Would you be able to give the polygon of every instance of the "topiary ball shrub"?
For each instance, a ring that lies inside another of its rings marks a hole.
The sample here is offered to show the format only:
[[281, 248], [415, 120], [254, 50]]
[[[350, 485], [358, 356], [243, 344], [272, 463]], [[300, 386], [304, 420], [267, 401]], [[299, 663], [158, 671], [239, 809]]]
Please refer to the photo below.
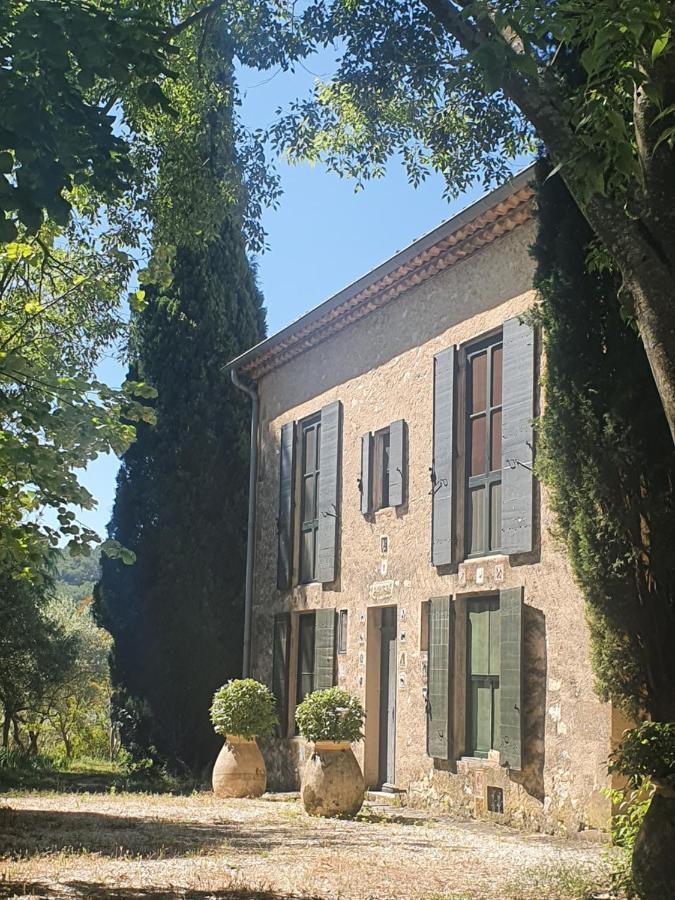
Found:
[[301, 735], [308, 741], [356, 742], [363, 738], [362, 730], [365, 717], [365, 712], [359, 700], [341, 688], [335, 687], [328, 689], [316, 691], [307, 696], [296, 709], [295, 718]]
[[271, 691], [264, 685], [251, 678], [230, 680], [216, 692], [210, 711], [210, 718], [216, 732], [221, 735], [237, 735], [247, 739], [269, 737], [274, 731], [278, 723], [275, 707], [275, 698]]

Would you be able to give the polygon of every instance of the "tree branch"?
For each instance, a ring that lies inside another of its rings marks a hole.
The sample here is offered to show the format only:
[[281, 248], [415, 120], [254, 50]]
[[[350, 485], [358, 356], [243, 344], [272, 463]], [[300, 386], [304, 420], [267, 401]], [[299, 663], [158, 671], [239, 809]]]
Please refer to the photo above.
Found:
[[212, 12], [224, 5], [225, 0], [214, 0], [172, 27], [169, 34], [177, 35], [189, 28], [194, 24], [207, 16]]

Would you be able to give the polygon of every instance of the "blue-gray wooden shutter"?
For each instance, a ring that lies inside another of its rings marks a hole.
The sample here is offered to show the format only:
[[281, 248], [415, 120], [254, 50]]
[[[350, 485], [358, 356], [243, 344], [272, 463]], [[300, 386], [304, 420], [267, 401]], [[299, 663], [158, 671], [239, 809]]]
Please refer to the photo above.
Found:
[[279, 721], [278, 731], [279, 737], [285, 737], [287, 733], [288, 719], [288, 690], [289, 668], [290, 620], [290, 613], [281, 613], [274, 616], [272, 689], [276, 702], [276, 710]]
[[514, 317], [504, 322], [503, 329], [502, 494], [501, 529], [501, 549], [508, 554], [527, 552], [533, 550], [533, 507], [534, 495], [533, 472], [533, 430], [532, 421], [534, 414], [535, 345], [533, 328]]
[[314, 690], [322, 690], [331, 688], [334, 684], [336, 623], [336, 609], [320, 609], [316, 611], [315, 626], [315, 655]]
[[434, 356], [433, 458], [432, 467], [432, 563], [438, 566], [453, 562], [454, 539], [453, 528], [453, 516], [454, 408], [455, 373], [455, 348], [451, 347]]
[[281, 428], [280, 455], [280, 477], [278, 523], [277, 587], [282, 591], [291, 588], [293, 552], [294, 488], [295, 480], [295, 451], [296, 437], [295, 422], [289, 422]]
[[441, 759], [450, 759], [452, 754], [452, 730], [451, 687], [450, 682], [453, 657], [452, 646], [454, 629], [452, 619], [453, 609], [450, 597], [439, 597], [430, 599], [429, 613], [428, 664], [427, 733], [427, 751], [429, 756]]
[[389, 468], [389, 506], [396, 507], [402, 505], [405, 501], [406, 472], [405, 459], [405, 420], [397, 420], [390, 425]]
[[334, 581], [337, 576], [337, 549], [339, 530], [339, 484], [341, 441], [341, 401], [336, 401], [322, 408], [321, 415], [319, 474], [317, 566], [316, 577], [319, 582], [326, 583]]
[[522, 623], [523, 591], [522, 587], [500, 590], [500, 634], [501, 654], [499, 692], [500, 716], [500, 763], [519, 771], [522, 767], [522, 713], [521, 690], [522, 664]]
[[362, 436], [361, 455], [361, 497], [360, 504], [361, 512], [366, 516], [371, 510], [371, 477], [372, 455], [373, 436], [370, 431]]

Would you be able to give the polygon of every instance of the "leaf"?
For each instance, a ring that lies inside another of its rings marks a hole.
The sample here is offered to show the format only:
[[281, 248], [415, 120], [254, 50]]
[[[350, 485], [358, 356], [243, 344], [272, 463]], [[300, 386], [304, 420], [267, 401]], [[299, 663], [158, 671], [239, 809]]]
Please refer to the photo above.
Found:
[[665, 50], [668, 45], [672, 31], [668, 30], [662, 34], [659, 38], [656, 39], [652, 47], [651, 54], [652, 65], [656, 60]]
[[136, 313], [142, 312], [147, 307], [146, 293], [143, 289], [139, 289], [129, 294], [129, 305], [132, 311]]

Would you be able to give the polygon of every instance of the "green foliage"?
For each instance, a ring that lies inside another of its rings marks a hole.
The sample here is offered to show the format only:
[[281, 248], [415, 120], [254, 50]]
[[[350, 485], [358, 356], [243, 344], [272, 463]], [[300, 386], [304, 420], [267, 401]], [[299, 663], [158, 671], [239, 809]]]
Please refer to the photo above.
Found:
[[643, 782], [638, 788], [627, 790], [614, 790], [606, 792], [612, 803], [611, 833], [613, 843], [618, 849], [618, 856], [614, 857], [612, 876], [612, 886], [617, 895], [633, 900], [638, 897], [637, 889], [633, 879], [631, 867], [633, 847], [643, 820], [649, 808], [655, 789], [647, 782]]
[[249, 739], [256, 737], [265, 738], [272, 735], [279, 722], [274, 708], [276, 702], [273, 694], [267, 687], [251, 678], [230, 680], [215, 692], [210, 712], [211, 721], [217, 734], [224, 735], [236, 735]]
[[[509, 160], [530, 149], [533, 130], [545, 122], [547, 103], [558, 108], [569, 131], [562, 162], [579, 187], [580, 200], [596, 193], [615, 193], [636, 201], [635, 183], [640, 174], [640, 149], [633, 126], [635, 96], [641, 93], [654, 105], [648, 114], [655, 124], [654, 143], [673, 143], [675, 111], [668, 83], [674, 48], [670, 5], [662, 0], [601, 0], [591, 5], [580, 0], [559, 0], [545, 5], [517, 0], [496, 5], [485, 0], [461, 3], [319, 0], [300, 11], [290, 2], [264, 4], [271, 40], [252, 45], [253, 62], [262, 67], [277, 65], [280, 56], [289, 63], [330, 45], [336, 48], [337, 66], [329, 79], [317, 79], [311, 97], [297, 101], [268, 131], [273, 144], [294, 159], [323, 160], [329, 169], [356, 179], [360, 187], [367, 179], [383, 176], [388, 158], [400, 156], [414, 185], [434, 170], [442, 174], [453, 197], [482, 176], [487, 184], [506, 176]], [[566, 78], [566, 60], [577, 59], [574, 79]], [[248, 4], [249, 16], [261, 16], [261, 4]], [[510, 96], [524, 97], [522, 114]]]
[[0, 131], [0, 208], [5, 211], [0, 221], [0, 242], [14, 242], [20, 228], [36, 235], [46, 215], [58, 226], [67, 226], [72, 208], [68, 193], [77, 185], [85, 185], [111, 198], [129, 188], [132, 173], [126, 139], [113, 129], [115, 117], [110, 108], [122, 89], [132, 91], [145, 106], [167, 105], [159, 80], [169, 74], [169, 49], [165, 23], [158, 16], [161, 5], [118, 3], [111, 0], [78, 3], [73, 0], [7, 0], [0, 10], [0, 93], [3, 98], [3, 113]]
[[634, 786], [638, 786], [648, 779], [659, 785], [668, 785], [675, 788], [675, 722], [659, 722], [645, 721], [635, 728], [625, 731], [620, 744], [612, 756], [610, 771], [617, 772], [629, 778]]
[[[95, 367], [110, 343], [122, 339], [127, 328], [120, 315], [120, 297], [130, 277], [133, 259], [119, 249], [117, 242], [129, 236], [127, 228], [115, 228], [97, 238], [89, 232], [97, 223], [90, 199], [79, 191], [75, 200], [82, 219], [66, 228], [44, 225], [33, 238], [22, 231], [17, 241], [0, 245], [0, 488], [1, 556], [12, 557], [6, 564], [35, 570], [46, 545], [54, 546], [65, 539], [71, 549], [85, 554], [98, 536], [78, 522], [71, 505], [92, 509], [96, 501], [80, 483], [77, 471], [102, 452], [123, 452], [134, 437], [133, 421], [150, 413], [137, 399], [144, 396], [148, 386], [129, 382], [120, 389], [111, 389], [95, 377]], [[53, 511], [54, 524], [41, 518], [45, 508]]]
[[308, 695], [296, 709], [295, 718], [301, 735], [308, 741], [345, 741], [354, 742], [362, 740], [365, 712], [359, 700], [341, 688], [334, 687], [329, 689], [316, 691]]
[[[96, 599], [97, 617], [114, 636], [113, 677], [116, 690], [116, 713], [127, 747], [142, 755], [164, 758], [197, 772], [211, 762], [218, 746], [206, 714], [215, 691], [226, 679], [240, 674], [242, 638], [248, 455], [249, 403], [223, 370], [225, 363], [264, 336], [264, 311], [242, 235], [242, 205], [231, 201], [224, 211], [216, 235], [197, 242], [188, 229], [172, 254], [154, 253], [148, 277], [144, 309], [134, 316], [131, 375], [158, 388], [157, 398], [146, 401], [156, 416], [156, 427], [139, 426], [137, 440], [123, 456], [109, 536], [136, 554], [136, 564], [126, 567], [119, 560], [104, 559]], [[161, 134], [158, 178], [167, 177], [165, 201], [152, 207], [158, 217], [158, 231], [165, 234], [167, 208], [174, 206], [176, 222], [194, 210], [192, 196], [185, 196], [172, 161], [189, 153], [202, 160], [208, 148], [216, 172], [233, 169], [231, 62], [209, 44], [212, 30], [182, 37], [202, 45], [200, 60], [204, 84], [221, 85], [208, 104], [203, 96], [181, 133], [173, 135], [170, 123]], [[177, 62], [188, 84], [197, 77], [197, 46], [193, 43]]]
[[46, 610], [47, 598], [44, 592], [51, 579], [47, 564], [43, 561], [43, 569], [34, 580], [17, 576], [16, 571], [0, 566], [0, 679], [0, 710], [3, 720], [2, 745], [7, 749], [11, 735], [18, 749], [27, 749], [21, 743], [21, 730], [26, 718], [31, 716], [43, 703], [53, 686], [61, 684], [75, 659], [76, 646], [60, 625], [49, 616]]
[[593, 235], [557, 175], [544, 182], [548, 167], [541, 165], [537, 202], [539, 231], [533, 253], [537, 263], [535, 284], [542, 299], [535, 316], [542, 327], [546, 362], [544, 410], [538, 424], [537, 473], [545, 484], [557, 521], [556, 532], [567, 551], [575, 577], [585, 596], [592, 643], [592, 659], [599, 693], [636, 719], [647, 713], [659, 721], [675, 720], [675, 657], [671, 647], [675, 624], [675, 557], [671, 551], [675, 540], [675, 466], [670, 435], [642, 344], [633, 328], [621, 317], [617, 296], [619, 281], [611, 272], [587, 271], [586, 252]]

